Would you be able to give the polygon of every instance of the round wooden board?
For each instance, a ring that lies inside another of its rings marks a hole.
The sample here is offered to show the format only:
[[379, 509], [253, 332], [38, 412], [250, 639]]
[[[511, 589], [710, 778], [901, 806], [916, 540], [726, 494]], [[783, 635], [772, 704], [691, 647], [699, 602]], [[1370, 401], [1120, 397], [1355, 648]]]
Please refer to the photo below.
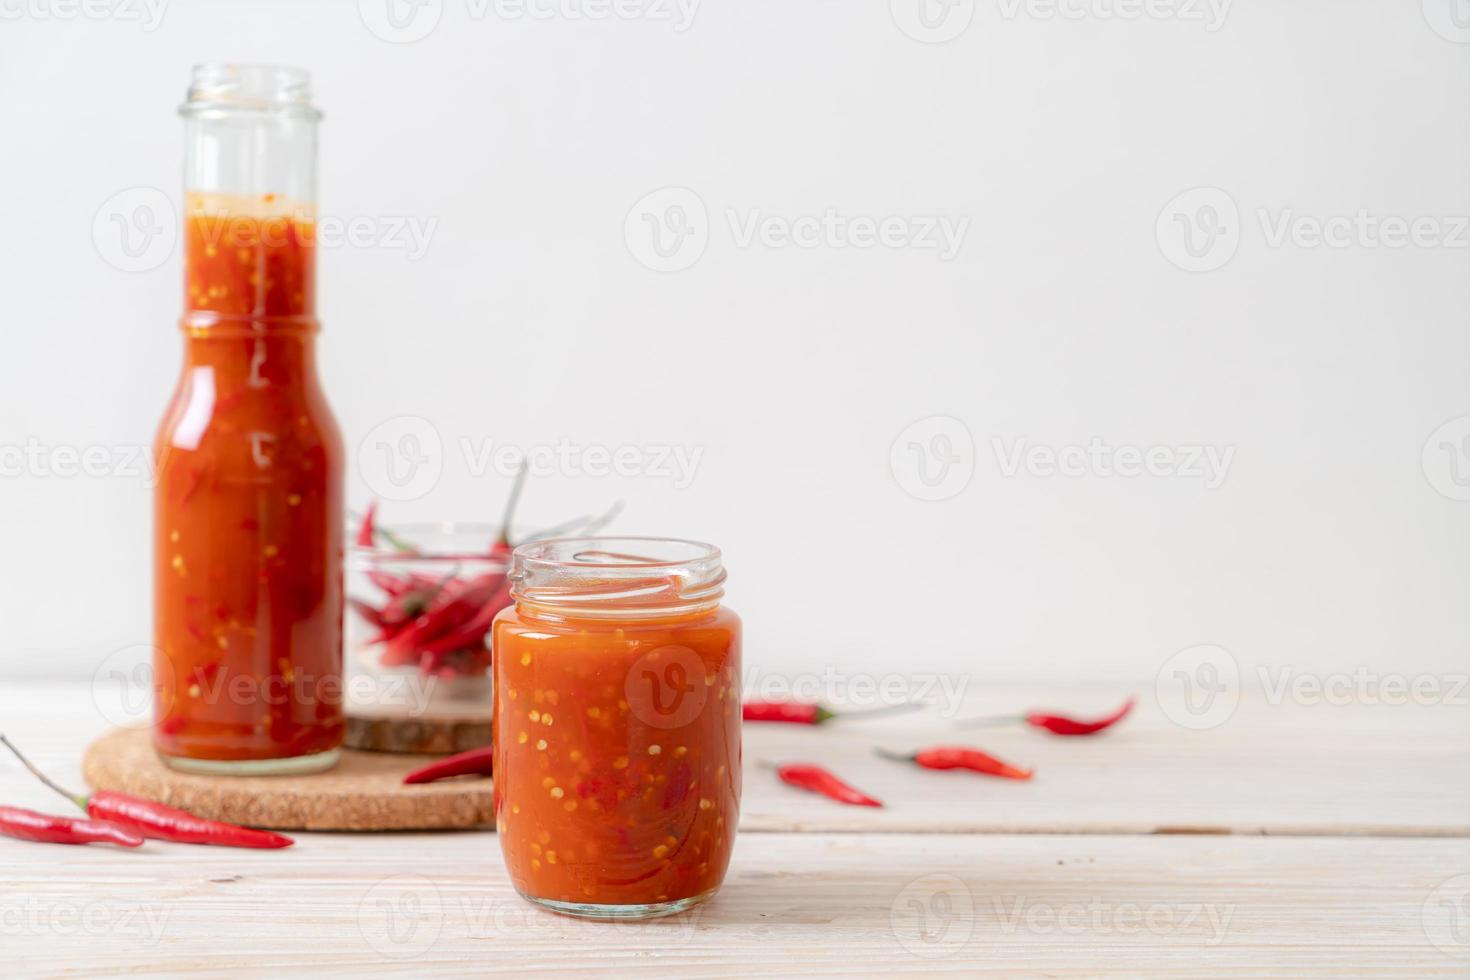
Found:
[[492, 825], [490, 779], [457, 779], [417, 786], [403, 786], [402, 776], [424, 764], [426, 758], [344, 750], [341, 762], [332, 771], [304, 776], [228, 777], [192, 775], [173, 771], [157, 758], [147, 730], [115, 730], [91, 743], [84, 756], [83, 775], [92, 788], [127, 792], [178, 807], [207, 818], [278, 830], [355, 831], [471, 829]]
[[375, 752], [426, 754], [451, 754], [491, 745], [491, 723], [488, 715], [423, 715], [415, 717], [376, 716], [352, 710], [346, 717], [345, 743], [349, 748]]

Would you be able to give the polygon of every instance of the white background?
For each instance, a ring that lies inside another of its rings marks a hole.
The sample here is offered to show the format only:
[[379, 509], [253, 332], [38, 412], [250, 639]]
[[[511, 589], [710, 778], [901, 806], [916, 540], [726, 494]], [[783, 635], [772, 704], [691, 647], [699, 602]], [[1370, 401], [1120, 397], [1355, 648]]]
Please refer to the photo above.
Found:
[[[1450, 670], [1466, 663], [1469, 503], [1456, 501], [1470, 422], [1431, 438], [1441, 424], [1470, 414], [1470, 231], [1454, 247], [1270, 244], [1282, 216], [1435, 218], [1449, 237], [1470, 207], [1470, 36], [1455, 34], [1448, 0], [1254, 0], [1227, 6], [1156, 2], [1160, 16], [1110, 17], [1111, 0], [1071, 0], [1069, 19], [1011, 0], [930, 6], [943, 44], [918, 40], [917, 0], [705, 0], [689, 22], [569, 16], [607, 8], [542, 0], [549, 18], [458, 0], [422, 8], [434, 30], [411, 44], [376, 37], [387, 2], [173, 0], [151, 31], [124, 0], [100, 0], [96, 18], [47, 0], [0, 0], [0, 326], [0, 447], [104, 447], [120, 473], [66, 476], [8, 459], [0, 515], [3, 676], [88, 675], [111, 651], [149, 640], [149, 487], [128, 449], [148, 444], [180, 366], [178, 252], [134, 273], [108, 264], [108, 200], [134, 187], [178, 195], [182, 135], [176, 113], [194, 61], [279, 62], [309, 68], [324, 111], [320, 202], [325, 215], [434, 223], [424, 256], [382, 243], [322, 250], [323, 375], [353, 454], [379, 425], [419, 415], [442, 437], [441, 476], [417, 499], [387, 505], [385, 520], [495, 519], [510, 480], [475, 472], [461, 445], [677, 446], [702, 453], [693, 482], [551, 474], [528, 486], [523, 517], [538, 525], [626, 500], [616, 531], [700, 537], [726, 549], [731, 603], [747, 619], [747, 665], [765, 671], [950, 671], [989, 677], [1149, 679], [1176, 650], [1218, 642], [1242, 662], [1325, 670]], [[1095, 436], [1110, 447], [1200, 446], [1234, 454], [1219, 487], [1197, 476], [1006, 474], [995, 445], [1085, 446]], [[739, 238], [753, 212], [788, 222], [829, 209], [844, 217], [967, 220], [957, 256], [914, 247], [779, 247]], [[687, 187], [705, 208], [702, 255], [681, 271], [651, 271], [641, 199], [662, 187]], [[934, 415], [960, 419], [948, 499], [924, 502], [905, 428]], [[1183, 270], [1182, 229], [1220, 195], [1171, 200], [1199, 186], [1220, 188], [1237, 209], [1199, 273]], [[370, 460], [351, 468], [350, 503], [370, 498]]]

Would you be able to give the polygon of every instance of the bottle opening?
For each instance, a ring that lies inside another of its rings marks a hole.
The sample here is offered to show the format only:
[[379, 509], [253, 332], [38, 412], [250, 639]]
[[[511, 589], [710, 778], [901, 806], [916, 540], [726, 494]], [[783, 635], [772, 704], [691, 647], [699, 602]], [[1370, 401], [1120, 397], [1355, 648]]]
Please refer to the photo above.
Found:
[[651, 537], [582, 537], [545, 540], [525, 544], [515, 550], [510, 574], [513, 598], [534, 615], [555, 617], [642, 618], [684, 614], [718, 606], [726, 577], [719, 549], [703, 542]]
[[306, 70], [284, 66], [209, 63], [194, 66], [186, 101], [180, 111], [186, 115], [232, 110], [293, 112], [319, 119], [320, 113], [311, 103], [310, 76]]

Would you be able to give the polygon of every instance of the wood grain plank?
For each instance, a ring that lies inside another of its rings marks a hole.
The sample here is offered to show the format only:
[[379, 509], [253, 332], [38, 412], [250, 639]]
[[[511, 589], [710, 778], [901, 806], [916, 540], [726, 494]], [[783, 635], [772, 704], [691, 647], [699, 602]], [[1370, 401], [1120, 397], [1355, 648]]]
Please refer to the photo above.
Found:
[[62, 850], [0, 839], [0, 954], [10, 974], [243, 972], [255, 975], [285, 969], [335, 975], [547, 974], [595, 969], [600, 975], [748, 976], [762, 974], [825, 976], [930, 971], [969, 976], [1129, 976], [1203, 973], [1210, 976], [1463, 976], [1470, 967], [1470, 916], [1460, 909], [1460, 942], [1452, 941], [1455, 909], [1436, 901], [1470, 894], [1470, 840], [755, 833], [740, 837], [726, 887], [709, 905], [682, 916], [636, 925], [571, 920], [534, 908], [512, 893], [493, 833], [390, 835], [304, 835], [296, 849], [268, 853], [151, 845], [142, 853], [96, 848]]
[[[1470, 755], [1470, 710], [1462, 705], [1278, 705], [1256, 691], [1247, 693], [1232, 716], [1220, 726], [1199, 732], [1181, 727], [1149, 696], [1121, 728], [1094, 738], [1066, 739], [1015, 726], [961, 732], [936, 713], [860, 723], [837, 721], [821, 728], [747, 724], [744, 741], [746, 765], [741, 829], [746, 833], [800, 831], [887, 833], [928, 832], [1151, 834], [1177, 832], [1285, 835], [1470, 836], [1470, 780], [1463, 778]], [[90, 688], [74, 685], [18, 685], [0, 687], [0, 715], [8, 730], [60, 776], [78, 785], [81, 754], [90, 738], [105, 730], [116, 709], [96, 706]], [[918, 770], [873, 757], [874, 744], [906, 749], [933, 742], [969, 742], [1038, 771], [1028, 783]], [[1099, 712], [1112, 706], [1127, 687], [1081, 684], [1060, 692], [999, 685], [970, 695], [959, 715], [985, 715], [1045, 703]], [[757, 761], [818, 761], [889, 804], [883, 809], [842, 807], [781, 784]], [[0, 757], [0, 795], [16, 803], [48, 802], [45, 793], [8, 760]]]

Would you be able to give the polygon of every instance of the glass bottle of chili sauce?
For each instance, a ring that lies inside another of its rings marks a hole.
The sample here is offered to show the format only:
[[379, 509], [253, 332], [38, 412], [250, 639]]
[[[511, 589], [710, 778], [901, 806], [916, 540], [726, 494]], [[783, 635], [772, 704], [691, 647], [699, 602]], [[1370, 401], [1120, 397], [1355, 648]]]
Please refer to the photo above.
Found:
[[315, 182], [317, 111], [311, 104], [306, 72], [267, 66], [205, 65], [196, 68], [182, 115], [185, 121], [184, 294], [184, 367], [155, 441], [155, 748], [168, 764], [188, 771], [233, 774], [310, 772], [336, 763], [342, 742], [343, 452], [341, 437], [317, 378], [315, 355]]
[[642, 918], [679, 912], [713, 895], [724, 878], [734, 841], [741, 788], [740, 619], [721, 604], [726, 576], [718, 549], [698, 542], [644, 538], [579, 538], [527, 543], [514, 552], [510, 576], [515, 604], [499, 613], [494, 625], [494, 807], [501, 846], [512, 883], [525, 898], [564, 913], [599, 918]]

